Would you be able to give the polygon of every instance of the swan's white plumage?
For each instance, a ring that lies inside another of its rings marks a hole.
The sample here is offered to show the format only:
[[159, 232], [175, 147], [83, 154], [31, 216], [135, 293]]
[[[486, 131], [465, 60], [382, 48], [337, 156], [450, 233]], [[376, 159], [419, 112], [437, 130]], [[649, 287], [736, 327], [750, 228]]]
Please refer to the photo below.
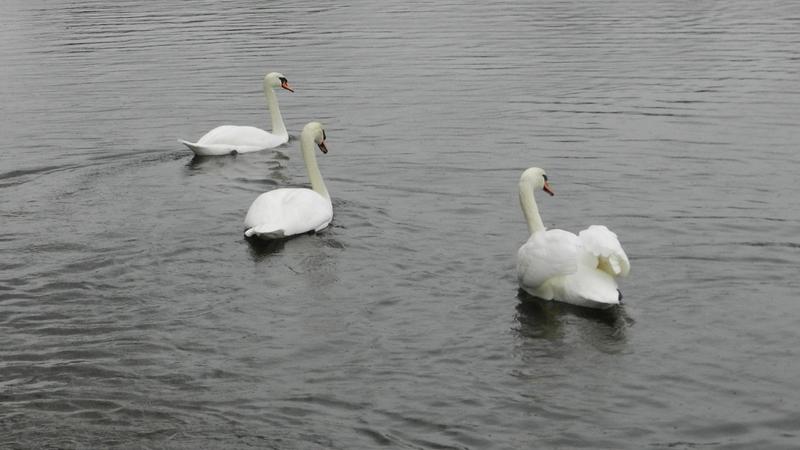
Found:
[[613, 276], [627, 276], [630, 270], [630, 264], [626, 254], [618, 240], [617, 235], [606, 227], [602, 225], [593, 225], [578, 233], [585, 250], [598, 257], [599, 261], [599, 269], [603, 270]]
[[295, 188], [280, 188], [259, 195], [250, 207], [245, 219], [245, 237], [259, 237], [265, 239], [277, 239], [312, 231], [319, 231], [327, 227], [332, 218], [332, 206], [330, 201], [311, 189]]
[[277, 147], [288, 142], [288, 133], [281, 135], [273, 134], [252, 126], [245, 126], [223, 125], [213, 129], [200, 138], [196, 143], [179, 140], [197, 154], [202, 156], [225, 155], [233, 153], [245, 153], [259, 151]]
[[630, 269], [629, 261], [616, 235], [603, 225], [593, 225], [577, 234], [558, 229], [546, 230], [542, 224], [532, 192], [537, 188], [543, 188], [546, 184], [543, 170], [534, 167], [524, 173], [520, 181], [520, 200], [531, 231], [529, 239], [517, 252], [517, 271], [520, 287], [531, 295], [546, 300], [556, 300], [576, 305], [602, 309], [619, 304], [620, 296], [615, 276], [626, 276]]
[[314, 151], [315, 142], [324, 152], [328, 152], [324, 142], [325, 136], [322, 126], [316, 122], [311, 122], [304, 127], [301, 136], [301, 149], [311, 183], [313, 189], [301, 188], [282, 188], [269, 191], [258, 196], [251, 205], [244, 221], [246, 237], [256, 237], [264, 239], [278, 239], [313, 231], [320, 231], [328, 226], [332, 219], [333, 213], [330, 197], [318, 168]]
[[268, 132], [259, 128], [250, 126], [223, 125], [215, 128], [205, 134], [196, 142], [191, 142], [179, 139], [179, 141], [188, 147], [196, 154], [202, 156], [227, 155], [233, 153], [245, 153], [259, 151], [277, 147], [289, 141], [289, 136], [281, 115], [274, 88], [282, 88], [293, 92], [284, 76], [276, 71], [266, 75], [263, 82], [264, 92], [271, 115], [272, 125], [272, 132]]
[[577, 236], [566, 231], [555, 229], [531, 235], [528, 241], [518, 250], [518, 272], [520, 276], [520, 281], [523, 286], [538, 286], [544, 284], [547, 280], [568, 275], [577, 272], [578, 249]]

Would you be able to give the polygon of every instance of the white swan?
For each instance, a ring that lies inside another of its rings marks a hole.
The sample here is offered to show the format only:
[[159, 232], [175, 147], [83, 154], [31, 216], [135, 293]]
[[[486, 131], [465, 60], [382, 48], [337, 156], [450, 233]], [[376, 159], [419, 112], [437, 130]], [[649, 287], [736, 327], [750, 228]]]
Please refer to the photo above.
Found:
[[311, 122], [304, 127], [300, 139], [302, 153], [312, 188], [282, 188], [269, 191], [258, 196], [251, 205], [244, 221], [246, 237], [258, 237], [264, 239], [278, 239], [311, 231], [319, 231], [327, 227], [333, 216], [331, 200], [323, 180], [316, 161], [314, 146], [315, 142], [323, 153], [327, 153], [325, 130], [319, 122]]
[[517, 271], [520, 287], [529, 294], [545, 300], [555, 300], [580, 306], [603, 309], [619, 304], [622, 297], [614, 277], [627, 275], [630, 269], [629, 261], [615, 234], [603, 225], [593, 225], [576, 235], [570, 232], [558, 229], [545, 230], [534, 196], [534, 190], [541, 189], [554, 196], [543, 169], [532, 167], [523, 172], [519, 182], [520, 203], [531, 235], [527, 242], [518, 249], [517, 262]]
[[281, 73], [271, 72], [264, 77], [263, 86], [272, 121], [272, 133], [250, 126], [241, 126], [225, 125], [214, 128], [203, 136], [195, 143], [179, 140], [189, 148], [197, 155], [227, 155], [233, 153], [242, 153], [258, 151], [273, 148], [288, 142], [288, 134], [279, 109], [276, 93], [273, 89], [279, 87], [294, 92], [288, 84], [288, 80]]

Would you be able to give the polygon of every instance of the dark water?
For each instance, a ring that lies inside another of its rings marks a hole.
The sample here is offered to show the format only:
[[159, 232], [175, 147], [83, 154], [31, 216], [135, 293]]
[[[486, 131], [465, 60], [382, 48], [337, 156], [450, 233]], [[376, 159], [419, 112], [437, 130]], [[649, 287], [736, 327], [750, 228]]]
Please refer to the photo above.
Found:
[[[799, 354], [800, 178], [800, 4], [791, 0], [687, 2], [618, 1], [286, 2], [4, 0], [0, 13], [0, 448], [792, 448], [800, 442]], [[544, 166], [558, 195], [539, 200], [546, 225], [576, 231], [597, 222], [616, 230], [632, 261], [632, 274], [623, 282], [626, 304], [619, 310], [601, 315], [519, 296], [514, 272], [516, 250], [527, 238], [515, 185], [523, 168]], [[263, 190], [306, 183], [296, 136], [311, 119], [326, 123], [330, 153], [319, 160], [334, 200], [334, 225], [322, 233], [271, 245], [251, 245], [241, 237], [248, 204]], [[193, 139], [223, 123], [269, 127], [260, 78], [273, 69], [285, 74], [297, 91], [278, 96], [293, 141], [277, 150], [195, 161], [175, 138]]]

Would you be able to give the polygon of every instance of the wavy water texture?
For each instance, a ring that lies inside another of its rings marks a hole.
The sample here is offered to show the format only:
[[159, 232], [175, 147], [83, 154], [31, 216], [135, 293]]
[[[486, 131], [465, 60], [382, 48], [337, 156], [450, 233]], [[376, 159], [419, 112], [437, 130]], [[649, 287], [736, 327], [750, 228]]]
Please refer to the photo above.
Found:
[[[796, 195], [800, 115], [800, 6], [790, 0], [697, 2], [596, 1], [292, 2], [6, 0], [0, 9], [0, 311], [0, 446], [4, 448], [646, 448], [792, 448], [798, 440], [797, 272], [800, 198]], [[557, 196], [539, 199], [545, 226], [577, 231], [598, 222], [616, 231], [632, 262], [631, 276], [623, 281], [624, 307], [602, 314], [533, 299], [518, 291], [514, 270], [515, 249], [528, 237], [515, 190], [520, 171], [534, 165], [546, 168]], [[334, 203], [334, 222], [322, 233], [274, 243], [247, 243], [242, 236], [245, 209], [264, 190], [307, 184], [296, 137], [311, 119], [326, 124], [330, 152], [318, 158]], [[297, 92], [280, 94], [281, 110], [292, 140], [274, 151], [198, 159], [176, 142], [226, 123], [270, 128], [260, 80], [273, 69], [284, 73]]]

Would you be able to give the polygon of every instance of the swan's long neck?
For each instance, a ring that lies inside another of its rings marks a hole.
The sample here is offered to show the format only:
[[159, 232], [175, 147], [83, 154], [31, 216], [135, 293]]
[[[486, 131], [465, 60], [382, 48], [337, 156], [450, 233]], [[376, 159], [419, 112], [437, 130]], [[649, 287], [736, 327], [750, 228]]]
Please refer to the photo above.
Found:
[[534, 196], [534, 186], [530, 181], [522, 179], [519, 184], [519, 194], [520, 204], [527, 222], [530, 234], [533, 234], [545, 230]]
[[288, 133], [281, 115], [276, 94], [271, 86], [270, 87], [265, 79], [264, 84], [264, 91], [271, 117], [272, 130], [272, 134], [286, 138], [288, 141]]
[[301, 136], [301, 148], [302, 154], [307, 170], [309, 179], [313, 190], [329, 200], [331, 200], [318, 166], [315, 153], [315, 147], [314, 136], [309, 133], [303, 133]]

